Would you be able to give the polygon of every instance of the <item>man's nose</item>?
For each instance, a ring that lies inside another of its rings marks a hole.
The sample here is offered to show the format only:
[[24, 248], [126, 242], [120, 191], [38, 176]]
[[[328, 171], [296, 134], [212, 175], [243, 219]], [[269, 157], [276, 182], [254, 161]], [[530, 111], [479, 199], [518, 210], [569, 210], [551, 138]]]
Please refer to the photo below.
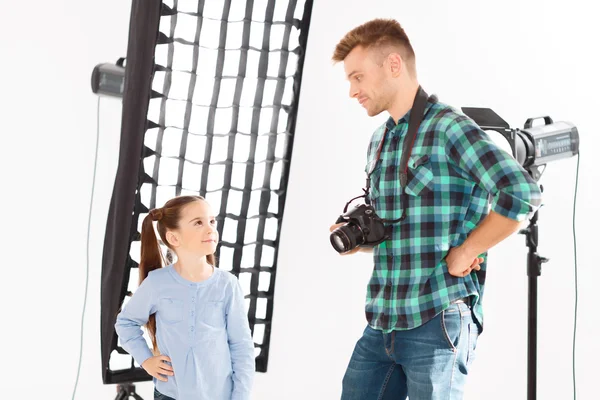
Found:
[[351, 98], [355, 98], [358, 97], [358, 90], [351, 84], [350, 86], [349, 95]]

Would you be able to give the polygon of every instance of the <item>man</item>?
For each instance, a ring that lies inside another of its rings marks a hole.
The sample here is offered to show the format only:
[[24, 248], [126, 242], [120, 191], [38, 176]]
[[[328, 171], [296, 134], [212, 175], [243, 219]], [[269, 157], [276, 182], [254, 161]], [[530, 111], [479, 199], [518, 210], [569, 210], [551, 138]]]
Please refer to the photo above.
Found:
[[[366, 306], [367, 327], [355, 347], [342, 383], [342, 400], [406, 399], [415, 400], [462, 399], [465, 380], [472, 362], [478, 337], [483, 328], [482, 298], [484, 289], [487, 251], [519, 229], [521, 224], [541, 205], [541, 190], [518, 162], [497, 146], [470, 118], [433, 97], [428, 98], [413, 145], [409, 149], [406, 186], [399, 179], [400, 163], [412, 108], [420, 88], [417, 78], [415, 55], [409, 40], [400, 24], [393, 20], [376, 19], [353, 29], [338, 44], [333, 55], [334, 62], [342, 62], [350, 85], [350, 96], [357, 99], [371, 117], [387, 111], [391, 117], [373, 134], [368, 151], [366, 172], [370, 175], [369, 201], [379, 217], [395, 221], [406, 211], [406, 219], [393, 224], [390, 238], [373, 248], [374, 270], [368, 286]], [[342, 254], [354, 254], [359, 247]], [[342, 224], [331, 226], [331, 232]]]

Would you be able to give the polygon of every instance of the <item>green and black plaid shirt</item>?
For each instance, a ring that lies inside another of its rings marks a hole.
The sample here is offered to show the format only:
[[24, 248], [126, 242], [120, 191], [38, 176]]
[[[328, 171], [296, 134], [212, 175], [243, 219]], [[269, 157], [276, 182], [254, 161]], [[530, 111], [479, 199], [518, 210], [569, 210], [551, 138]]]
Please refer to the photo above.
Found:
[[[407, 132], [410, 110], [396, 125], [392, 118], [374, 132], [369, 148], [366, 172], [372, 169], [370, 200], [378, 215], [385, 219], [400, 219], [403, 205], [408, 209], [405, 221], [394, 224], [391, 238], [374, 248], [374, 270], [368, 286], [365, 316], [372, 327], [387, 332], [415, 328], [430, 320], [457, 299], [471, 295], [475, 316], [483, 328], [482, 299], [485, 281], [487, 259], [480, 269], [463, 278], [450, 275], [445, 260], [448, 250], [463, 243], [469, 234], [487, 215], [490, 209], [513, 220], [523, 221], [541, 205], [541, 191], [536, 183], [516, 160], [495, 144], [482, 129], [458, 110], [429, 98], [408, 164], [407, 205], [402, 204], [399, 168], [403, 142]], [[379, 162], [375, 162], [379, 145], [384, 136], [387, 128]]]

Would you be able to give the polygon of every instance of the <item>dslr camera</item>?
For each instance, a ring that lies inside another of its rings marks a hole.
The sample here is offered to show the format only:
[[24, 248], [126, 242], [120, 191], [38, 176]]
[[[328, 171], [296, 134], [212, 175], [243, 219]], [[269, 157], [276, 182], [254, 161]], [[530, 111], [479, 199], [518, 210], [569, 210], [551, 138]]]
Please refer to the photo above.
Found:
[[363, 204], [359, 204], [346, 213], [347, 206], [342, 215], [337, 219], [336, 224], [346, 222], [345, 224], [337, 228], [331, 232], [330, 237], [331, 244], [338, 253], [345, 253], [357, 247], [372, 247], [381, 243], [389, 238], [389, 227], [384, 226], [384, 220], [379, 217], [371, 205]]

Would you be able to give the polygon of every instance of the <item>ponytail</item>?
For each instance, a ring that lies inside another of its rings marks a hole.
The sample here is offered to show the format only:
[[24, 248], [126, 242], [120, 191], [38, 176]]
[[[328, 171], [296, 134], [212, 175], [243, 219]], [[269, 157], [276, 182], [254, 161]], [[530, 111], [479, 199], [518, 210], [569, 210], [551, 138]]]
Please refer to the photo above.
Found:
[[[159, 211], [153, 210], [144, 218], [142, 225], [141, 240], [141, 255], [139, 267], [139, 285], [146, 278], [151, 271], [161, 268], [163, 264], [163, 257], [153, 226], [153, 221], [162, 218], [162, 210]], [[154, 354], [158, 356], [158, 347], [156, 339], [156, 319], [154, 314], [150, 315], [146, 327], [153, 345]]]

